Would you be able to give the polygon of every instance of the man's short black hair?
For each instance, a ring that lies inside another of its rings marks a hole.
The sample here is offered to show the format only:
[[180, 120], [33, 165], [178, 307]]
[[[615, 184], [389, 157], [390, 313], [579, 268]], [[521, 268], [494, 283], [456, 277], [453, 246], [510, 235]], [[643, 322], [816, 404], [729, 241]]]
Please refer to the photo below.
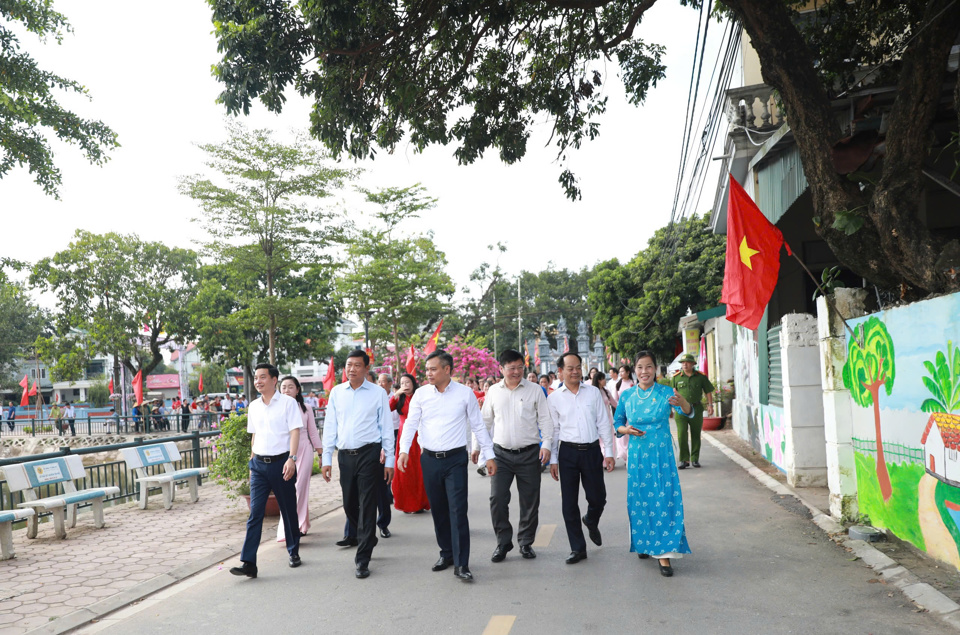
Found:
[[568, 352], [563, 354], [558, 358], [557, 362], [558, 370], [563, 369], [565, 365], [565, 359], [567, 356], [571, 356], [575, 357], [580, 365], [582, 365], [582, 358], [577, 354], [572, 352]]
[[354, 349], [348, 354], [347, 359], [354, 358], [362, 358], [365, 366], [369, 366], [370, 362], [369, 355], [364, 351], [360, 349]]
[[279, 371], [276, 366], [265, 362], [257, 364], [254, 370], [256, 373], [256, 370], [264, 369], [268, 370], [269, 376], [275, 378], [279, 379]]
[[438, 349], [426, 357], [425, 363], [435, 358], [440, 360], [440, 364], [448, 368], [452, 371], [454, 363], [452, 356], [443, 349]]
[[510, 363], [523, 360], [524, 358], [520, 352], [512, 349], [507, 349], [502, 351], [498, 359], [500, 366], [505, 366]]

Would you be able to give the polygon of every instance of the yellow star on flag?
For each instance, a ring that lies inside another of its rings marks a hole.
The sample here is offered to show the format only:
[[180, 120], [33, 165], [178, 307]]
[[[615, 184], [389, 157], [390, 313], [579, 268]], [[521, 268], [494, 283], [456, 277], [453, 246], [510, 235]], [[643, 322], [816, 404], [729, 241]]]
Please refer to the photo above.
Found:
[[739, 247], [739, 253], [741, 261], [750, 269], [752, 270], [751, 258], [760, 251], [752, 249], [748, 246], [746, 236], [744, 236]]

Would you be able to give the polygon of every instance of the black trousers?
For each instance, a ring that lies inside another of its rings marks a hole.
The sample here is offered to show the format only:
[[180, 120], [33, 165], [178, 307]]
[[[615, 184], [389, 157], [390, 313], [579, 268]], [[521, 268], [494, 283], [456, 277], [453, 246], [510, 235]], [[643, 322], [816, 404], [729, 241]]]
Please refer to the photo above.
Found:
[[254, 457], [249, 461], [250, 475], [250, 515], [247, 522], [246, 536], [241, 553], [241, 560], [255, 565], [257, 561], [257, 552], [261, 539], [263, 519], [268, 496], [272, 491], [276, 497], [284, 524], [287, 551], [291, 555], [298, 554], [299, 542], [299, 522], [297, 512], [296, 485], [296, 475], [289, 480], [284, 480], [282, 472], [285, 459], [277, 459], [268, 464]]
[[606, 493], [603, 474], [603, 454], [597, 442], [584, 450], [561, 441], [558, 456], [559, 477], [562, 500], [562, 513], [571, 550], [575, 552], [586, 552], [586, 544], [581, 519], [579, 504], [580, 483], [582, 483], [587, 504], [586, 523], [591, 528], [598, 524], [606, 502]]
[[[394, 501], [391, 486], [386, 483], [381, 474], [377, 487], [377, 519], [376, 524], [380, 529], [387, 529], [392, 519], [392, 506]], [[344, 537], [357, 538], [357, 527], [347, 518], [344, 528]]]
[[437, 540], [441, 558], [452, 558], [455, 566], [469, 566], [470, 544], [469, 527], [467, 513], [467, 474], [468, 454], [464, 449], [437, 459], [424, 451], [421, 455], [421, 464], [425, 489], [430, 505]]
[[355, 450], [338, 450], [338, 462], [344, 509], [347, 518], [357, 529], [358, 546], [355, 561], [359, 565], [369, 564], [373, 549], [377, 545], [376, 529], [378, 481], [383, 482], [383, 466], [379, 461], [381, 444], [372, 443]]
[[511, 500], [511, 485], [516, 479], [520, 513], [517, 536], [520, 546], [529, 546], [534, 542], [537, 530], [541, 483], [541, 465], [539, 459], [539, 446], [534, 446], [519, 453], [510, 452], [495, 446], [494, 449], [497, 471], [491, 478], [490, 511], [498, 546], [506, 547], [512, 544], [513, 528], [509, 519], [509, 504]]

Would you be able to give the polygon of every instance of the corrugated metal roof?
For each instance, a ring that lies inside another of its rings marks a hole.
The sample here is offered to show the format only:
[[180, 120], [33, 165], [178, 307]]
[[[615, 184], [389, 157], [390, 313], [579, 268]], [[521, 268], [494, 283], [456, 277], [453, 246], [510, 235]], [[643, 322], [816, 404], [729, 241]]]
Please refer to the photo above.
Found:
[[791, 206], [807, 188], [808, 184], [803, 171], [798, 146], [792, 145], [774, 157], [769, 159], [761, 165], [756, 166], [758, 181], [758, 189], [757, 204], [767, 219], [776, 224]]

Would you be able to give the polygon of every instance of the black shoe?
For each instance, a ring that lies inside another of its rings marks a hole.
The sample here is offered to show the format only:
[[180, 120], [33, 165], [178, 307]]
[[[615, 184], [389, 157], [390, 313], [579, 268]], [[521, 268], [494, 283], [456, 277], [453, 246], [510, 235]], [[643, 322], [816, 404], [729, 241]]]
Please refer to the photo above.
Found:
[[358, 539], [346, 536], [341, 540], [336, 542], [336, 545], [342, 547], [351, 547], [358, 546]]
[[699, 461], [694, 461], [691, 465], [695, 468], [700, 468], [702, 467]]
[[358, 564], [356, 567], [355, 577], [359, 579], [364, 579], [370, 576], [370, 572], [367, 564]]
[[388, 528], [381, 528], [380, 531], [380, 536], [384, 538], [390, 538], [392, 534]]
[[487, 476], [487, 471], [485, 466], [482, 466], [477, 469], [477, 473], [481, 476]]
[[432, 566], [431, 570], [435, 572], [443, 571], [453, 565], [453, 558], [448, 558], [440, 557], [436, 563]]
[[519, 549], [520, 555], [525, 559], [533, 559], [537, 557], [535, 552], [531, 545], [521, 545]]
[[231, 574], [238, 576], [244, 576], [256, 579], [258, 571], [257, 566], [246, 562], [242, 562], [242, 566], [238, 567], [233, 567], [229, 570]]
[[511, 543], [505, 546], [498, 545], [493, 552], [491, 558], [491, 562], [502, 562], [505, 558], [507, 553], [513, 549], [513, 544]]
[[673, 577], [673, 570], [671, 565], [666, 565], [660, 564], [659, 567], [661, 575], [665, 577]]
[[651, 555], [643, 553], [639, 553], [638, 556], [639, 559], [649, 559]]
[[301, 566], [301, 559], [298, 554], [294, 554], [289, 557], [289, 567], [294, 568]]
[[688, 461], [680, 461], [682, 462], [678, 463], [677, 468], [679, 470], [686, 469], [690, 465]]
[[565, 564], [575, 564], [583, 560], [587, 559], [587, 552], [571, 552], [565, 560]]
[[467, 566], [457, 566], [454, 570], [454, 575], [461, 580], [465, 582], [472, 582], [473, 578], [472, 574]]
[[602, 538], [597, 525], [592, 526], [588, 524], [586, 515], [581, 520], [588, 529], [588, 534], [591, 540], [595, 545], [600, 546], [602, 545]]

